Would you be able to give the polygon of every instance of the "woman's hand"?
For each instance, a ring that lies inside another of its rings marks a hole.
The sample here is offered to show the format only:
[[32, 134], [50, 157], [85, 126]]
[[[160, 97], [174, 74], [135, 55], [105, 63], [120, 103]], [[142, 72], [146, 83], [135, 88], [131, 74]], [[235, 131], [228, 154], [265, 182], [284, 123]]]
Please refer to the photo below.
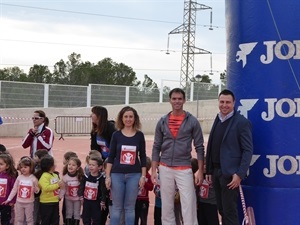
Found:
[[143, 187], [144, 187], [146, 178], [145, 176], [141, 176], [139, 182], [139, 186], [141, 190]]
[[107, 189], [109, 190], [111, 187], [111, 177], [106, 177], [105, 180], [105, 184]]

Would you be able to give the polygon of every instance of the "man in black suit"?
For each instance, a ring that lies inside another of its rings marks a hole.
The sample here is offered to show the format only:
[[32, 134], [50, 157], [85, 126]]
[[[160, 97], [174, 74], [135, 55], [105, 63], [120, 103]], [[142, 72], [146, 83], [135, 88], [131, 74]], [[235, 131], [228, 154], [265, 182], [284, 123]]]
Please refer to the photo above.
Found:
[[241, 180], [245, 178], [249, 167], [253, 152], [252, 134], [252, 130], [250, 121], [240, 114], [234, 109], [235, 99], [234, 94], [229, 90], [223, 90], [219, 95], [219, 112], [212, 127], [207, 146], [207, 161], [206, 163], [207, 175], [206, 179], [213, 184], [216, 194], [218, 209], [222, 217], [222, 225], [239, 225], [237, 206], [237, 201], [239, 193], [239, 187]]

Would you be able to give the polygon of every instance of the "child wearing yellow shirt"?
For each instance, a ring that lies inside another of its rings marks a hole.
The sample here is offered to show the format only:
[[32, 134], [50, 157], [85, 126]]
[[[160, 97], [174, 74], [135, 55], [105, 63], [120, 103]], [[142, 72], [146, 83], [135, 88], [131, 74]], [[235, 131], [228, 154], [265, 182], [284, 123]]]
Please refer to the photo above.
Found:
[[53, 157], [49, 155], [42, 158], [41, 163], [41, 172], [42, 174], [39, 180], [39, 185], [41, 190], [40, 203], [41, 225], [51, 224], [52, 225], [59, 225], [59, 189], [63, 187], [63, 182], [59, 178], [58, 174], [55, 172], [55, 168], [54, 161]]

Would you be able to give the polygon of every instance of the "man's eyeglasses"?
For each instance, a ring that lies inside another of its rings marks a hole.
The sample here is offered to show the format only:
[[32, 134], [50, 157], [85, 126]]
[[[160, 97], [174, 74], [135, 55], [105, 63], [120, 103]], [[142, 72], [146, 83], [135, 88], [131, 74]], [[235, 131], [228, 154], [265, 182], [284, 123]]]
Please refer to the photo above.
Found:
[[32, 117], [32, 120], [38, 120], [44, 117]]

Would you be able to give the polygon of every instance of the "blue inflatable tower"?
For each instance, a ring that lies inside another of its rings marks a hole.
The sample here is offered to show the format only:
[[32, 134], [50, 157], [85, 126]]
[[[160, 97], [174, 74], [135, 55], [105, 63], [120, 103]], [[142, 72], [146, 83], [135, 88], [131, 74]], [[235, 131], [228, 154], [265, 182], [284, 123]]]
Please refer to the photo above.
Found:
[[257, 225], [300, 225], [300, 28], [300, 0], [225, 0], [226, 10], [227, 54], [227, 70], [228, 86], [236, 95], [236, 106], [243, 115], [252, 121], [253, 129], [254, 153], [249, 172], [249, 177], [243, 182], [246, 203], [254, 208]]

